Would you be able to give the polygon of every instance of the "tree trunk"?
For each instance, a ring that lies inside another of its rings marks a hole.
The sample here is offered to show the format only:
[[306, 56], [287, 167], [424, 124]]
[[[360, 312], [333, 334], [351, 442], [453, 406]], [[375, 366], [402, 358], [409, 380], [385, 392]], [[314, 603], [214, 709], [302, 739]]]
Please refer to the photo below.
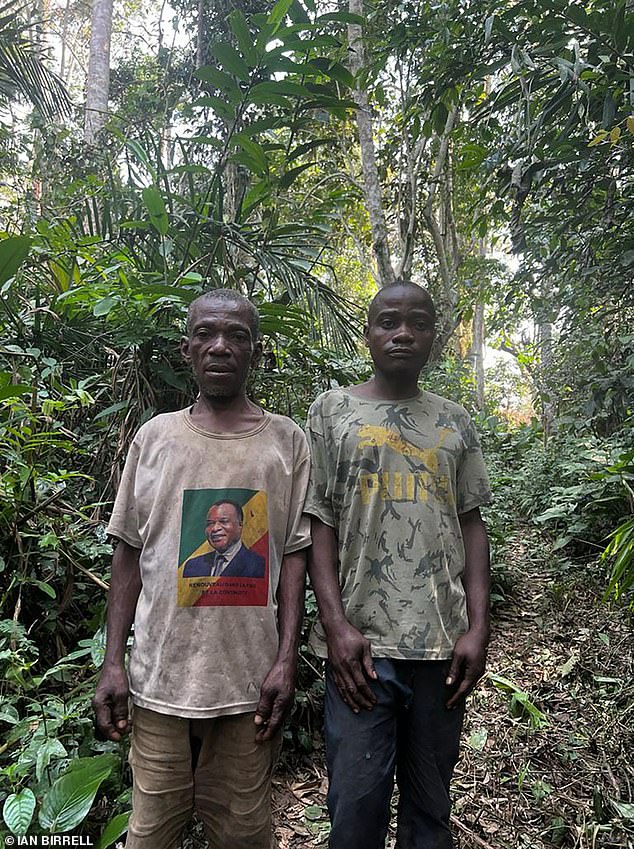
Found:
[[[476, 404], [478, 410], [483, 411], [485, 406], [485, 378], [484, 365], [485, 343], [485, 330], [484, 319], [485, 307], [484, 303], [477, 302], [474, 307], [474, 312], [472, 324], [472, 359], [475, 382]], [[478, 242], [477, 252], [479, 258], [485, 259], [487, 253], [486, 242], [482, 237]]]
[[537, 328], [537, 335], [540, 354], [539, 379], [542, 413], [542, 423], [544, 435], [544, 442], [548, 441], [554, 430], [555, 418], [555, 400], [553, 396], [552, 388], [553, 352], [552, 323], [549, 319], [541, 319]]
[[[349, 63], [351, 72], [358, 77], [353, 97], [357, 105], [356, 118], [364, 179], [364, 194], [369, 217], [374, 255], [376, 259], [379, 285], [384, 286], [394, 282], [395, 276], [391, 261], [387, 230], [383, 208], [381, 188], [375, 153], [371, 113], [367, 93], [359, 81], [359, 74], [365, 67], [365, 56], [362, 26], [350, 23], [348, 30], [350, 53]], [[364, 15], [363, 0], [349, 0], [349, 12], [359, 16]]]
[[113, 0], [93, 0], [92, 7], [89, 63], [86, 87], [86, 100], [85, 113], [84, 140], [91, 145], [95, 143], [97, 135], [106, 123], [108, 112], [109, 82], [110, 76], [110, 46], [112, 27]]
[[205, 65], [207, 50], [205, 24], [205, 5], [204, 0], [198, 0], [197, 32], [196, 47], [196, 67], [199, 68]]
[[460, 322], [460, 317], [455, 314], [459, 296], [455, 284], [455, 272], [460, 262], [460, 257], [453, 218], [452, 180], [447, 178], [450, 148], [450, 138], [457, 116], [457, 110], [454, 106], [448, 115], [437, 153], [426, 199], [423, 206], [423, 218], [432, 238], [439, 265], [441, 288], [436, 304], [439, 320], [437, 336], [432, 355], [434, 359], [438, 358]]
[[473, 340], [472, 344], [473, 358], [473, 366], [475, 379], [476, 405], [479, 411], [484, 410], [485, 402], [484, 348], [485, 335], [484, 330], [484, 304], [478, 303], [474, 307], [473, 326]]

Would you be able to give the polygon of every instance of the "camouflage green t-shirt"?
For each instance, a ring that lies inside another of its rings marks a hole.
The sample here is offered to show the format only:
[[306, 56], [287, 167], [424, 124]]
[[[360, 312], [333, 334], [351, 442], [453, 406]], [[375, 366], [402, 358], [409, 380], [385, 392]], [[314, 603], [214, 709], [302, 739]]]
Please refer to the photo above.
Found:
[[[311, 478], [304, 510], [335, 529], [338, 539], [340, 584], [346, 618], [371, 641], [374, 656], [417, 659], [445, 659], [451, 656], [456, 639], [468, 629], [465, 594], [461, 580], [464, 564], [464, 549], [458, 516], [491, 500], [489, 485], [477, 434], [467, 412], [460, 405], [423, 390], [416, 398], [396, 402], [369, 400], [338, 388], [320, 395], [310, 408], [306, 428], [312, 459]], [[323, 630], [318, 622], [311, 636], [311, 646], [320, 657], [328, 656]]]

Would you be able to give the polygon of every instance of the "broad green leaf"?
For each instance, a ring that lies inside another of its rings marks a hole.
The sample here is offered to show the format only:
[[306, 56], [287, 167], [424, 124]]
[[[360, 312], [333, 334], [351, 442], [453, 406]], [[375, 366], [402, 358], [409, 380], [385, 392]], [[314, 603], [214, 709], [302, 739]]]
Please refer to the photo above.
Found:
[[13, 385], [8, 385], [0, 387], [0, 401], [10, 398], [18, 397], [33, 391], [33, 387], [25, 384], [15, 384]]
[[488, 153], [487, 149], [483, 146], [478, 144], [467, 144], [460, 148], [457, 152], [459, 162], [458, 167], [461, 170], [470, 170], [480, 167]]
[[251, 159], [256, 164], [256, 173], [263, 174], [267, 173], [269, 169], [269, 163], [265, 152], [261, 145], [251, 139], [235, 136], [234, 140], [239, 146]]
[[254, 90], [258, 87], [254, 87], [249, 93], [248, 99], [251, 103], [263, 105], [277, 105], [289, 110], [291, 105], [287, 98], [280, 93], [269, 89], [265, 90]]
[[239, 151], [231, 156], [231, 160], [245, 166], [251, 172], [259, 176], [265, 176], [267, 172], [262, 168], [257, 159], [256, 159], [249, 153], [245, 151]]
[[0, 240], [0, 285], [14, 276], [28, 254], [32, 241], [28, 236], [14, 236]]
[[110, 846], [123, 834], [127, 831], [129, 818], [131, 812], [126, 812], [115, 816], [110, 820], [100, 837], [95, 844], [95, 849], [106, 849]]
[[609, 92], [604, 96], [602, 119], [603, 128], [607, 130], [611, 126], [613, 125], [616, 113], [616, 103], [610, 92]]
[[17, 709], [13, 705], [9, 704], [4, 704], [0, 709], [0, 721], [13, 725], [20, 721], [20, 718]]
[[602, 130], [597, 133], [597, 135], [589, 142], [588, 147], [592, 147], [596, 146], [601, 143], [605, 140], [607, 136], [607, 132], [604, 130]]
[[319, 139], [300, 145], [293, 149], [288, 158], [291, 161], [318, 147], [331, 144], [338, 140], [334, 137], [326, 137], [328, 138]]
[[94, 416], [93, 421], [97, 421], [123, 409], [127, 408], [130, 402], [126, 398], [126, 400], [118, 402], [112, 405], [101, 411], [101, 412]]
[[199, 135], [197, 136], [193, 136], [183, 140], [189, 142], [196, 144], [210, 145], [219, 148], [223, 146], [222, 140], [217, 138], [205, 135]]
[[115, 296], [109, 295], [98, 301], [94, 306], [92, 312], [95, 317], [99, 317], [107, 315], [111, 310], [120, 300]]
[[282, 126], [289, 126], [288, 122], [278, 116], [269, 113], [268, 117], [257, 119], [234, 135], [238, 135], [245, 138], [253, 137], [266, 132], [271, 129], [276, 129]]
[[306, 10], [300, 1], [301, 0], [294, 0], [289, 10], [288, 15], [293, 23], [302, 25], [311, 26], [311, 20]]
[[61, 742], [57, 739], [48, 739], [38, 748], [36, 762], [36, 777], [39, 782], [42, 778], [44, 771], [53, 759], [59, 759], [67, 756], [67, 751]]
[[277, 0], [267, 18], [267, 23], [273, 28], [273, 32], [276, 32], [290, 8], [294, 0]]
[[56, 598], [56, 593], [54, 588], [49, 584], [43, 581], [35, 579], [29, 579], [28, 583], [35, 586], [47, 595], [52, 598]]
[[238, 9], [234, 9], [228, 16], [228, 21], [242, 54], [250, 65], [254, 66], [257, 62], [257, 53], [254, 47], [254, 40], [242, 11]]
[[140, 220], [130, 220], [122, 221], [119, 225], [120, 229], [143, 229], [148, 230], [150, 229], [150, 225], [147, 221], [138, 219]]
[[626, 120], [626, 124], [628, 131], [632, 134], [634, 134], [634, 116], [628, 116]]
[[257, 100], [254, 98], [265, 98], [269, 95], [278, 95], [294, 97], [311, 97], [312, 93], [307, 87], [296, 83], [284, 80], [278, 81], [271, 81], [259, 83], [252, 88], [249, 94], [249, 98], [254, 102], [262, 102], [262, 99]]
[[153, 372], [159, 376], [169, 385], [181, 391], [187, 391], [187, 378], [185, 374], [181, 372], [176, 372], [168, 363], [162, 362], [156, 365], [153, 369]]
[[617, 800], [610, 800], [611, 805], [613, 806], [619, 816], [624, 819], [634, 820], [634, 803], [615, 801]]
[[[12, 794], [7, 797], [4, 803], [3, 810], [3, 819], [12, 834], [20, 836], [25, 835], [29, 827], [35, 810], [36, 802], [35, 796], [29, 788], [25, 788], [17, 794]], [[8, 841], [5, 841], [5, 846], [9, 845]]]
[[242, 205], [242, 214], [245, 218], [257, 205], [270, 196], [271, 188], [268, 180], [261, 180], [253, 185], [249, 190], [245, 196]]
[[286, 72], [290, 74], [303, 74], [310, 71], [309, 65], [305, 63], [298, 63], [294, 61], [289, 57], [283, 54], [279, 54], [276, 50], [272, 50], [263, 56], [263, 65], [269, 73]]
[[314, 109], [323, 110], [334, 114], [341, 115], [345, 114], [349, 110], [353, 110], [358, 107], [354, 101], [346, 99], [339, 99], [335, 97], [320, 97], [310, 101], [302, 101], [300, 108], [304, 110], [310, 110]]
[[444, 131], [449, 113], [444, 103], [440, 102], [434, 107], [432, 114], [432, 118], [434, 125], [434, 127], [438, 135], [442, 135]]
[[169, 221], [164, 201], [162, 195], [155, 186], [150, 186], [143, 189], [142, 194], [142, 198], [150, 217], [150, 221], [160, 235], [165, 236], [169, 228]]
[[101, 784], [110, 774], [114, 766], [113, 759], [108, 755], [83, 759], [79, 766], [73, 766], [51, 786], [44, 796], [39, 813], [39, 824], [51, 833], [66, 832], [71, 830], [81, 823], [88, 813]]
[[228, 121], [234, 120], [235, 115], [235, 111], [232, 106], [225, 101], [218, 97], [210, 95], [206, 95], [197, 99], [197, 100], [192, 103], [192, 107], [210, 108], [214, 110], [218, 115]]
[[314, 167], [314, 163], [305, 163], [292, 169], [284, 174], [279, 181], [279, 185], [281, 189], [285, 189], [289, 187], [300, 174], [308, 168]]
[[194, 71], [194, 76], [210, 84], [224, 93], [228, 98], [234, 102], [239, 102], [242, 98], [242, 92], [240, 88], [233, 77], [217, 68], [210, 66], [203, 66]]
[[127, 147], [131, 150], [137, 159], [144, 167], [154, 180], [156, 179], [156, 170], [150, 161], [146, 152], [139, 142], [133, 139], [127, 139], [125, 143]]
[[212, 46], [211, 51], [212, 55], [219, 61], [225, 70], [239, 78], [241, 81], [248, 82], [250, 78], [250, 70], [240, 53], [230, 44], [223, 41]]

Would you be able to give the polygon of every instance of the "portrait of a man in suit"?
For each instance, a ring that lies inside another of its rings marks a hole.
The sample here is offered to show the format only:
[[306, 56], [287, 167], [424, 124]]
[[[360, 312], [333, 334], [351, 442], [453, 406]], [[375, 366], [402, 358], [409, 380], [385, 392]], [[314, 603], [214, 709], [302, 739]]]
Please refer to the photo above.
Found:
[[265, 558], [242, 544], [243, 509], [237, 502], [230, 500], [221, 500], [212, 504], [207, 514], [205, 535], [213, 551], [191, 558], [185, 565], [182, 577], [239, 577], [262, 578], [265, 573]]

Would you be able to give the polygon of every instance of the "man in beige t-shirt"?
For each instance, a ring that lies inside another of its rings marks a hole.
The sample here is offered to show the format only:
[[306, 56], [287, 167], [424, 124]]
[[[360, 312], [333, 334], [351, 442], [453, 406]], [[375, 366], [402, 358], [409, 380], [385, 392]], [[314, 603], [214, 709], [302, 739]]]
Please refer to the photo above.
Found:
[[[130, 729], [128, 699], [132, 700], [134, 721], [130, 757], [133, 773], [133, 807], [126, 849], [171, 849], [179, 844], [181, 832], [195, 808], [204, 823], [211, 845], [228, 849], [271, 849], [270, 777], [280, 745], [282, 720], [293, 694], [305, 580], [305, 551], [310, 541], [308, 521], [301, 513], [309, 474], [308, 448], [302, 431], [289, 419], [263, 411], [246, 397], [247, 374], [260, 355], [257, 311], [250, 302], [232, 290], [214, 290], [198, 298], [191, 306], [181, 352], [191, 366], [201, 394], [190, 408], [157, 416], [141, 427], [130, 448], [107, 533], [119, 540], [113, 558], [106, 655], [93, 702], [99, 731], [115, 742]], [[124, 663], [126, 640], [134, 623], [134, 640], [127, 672]]]

